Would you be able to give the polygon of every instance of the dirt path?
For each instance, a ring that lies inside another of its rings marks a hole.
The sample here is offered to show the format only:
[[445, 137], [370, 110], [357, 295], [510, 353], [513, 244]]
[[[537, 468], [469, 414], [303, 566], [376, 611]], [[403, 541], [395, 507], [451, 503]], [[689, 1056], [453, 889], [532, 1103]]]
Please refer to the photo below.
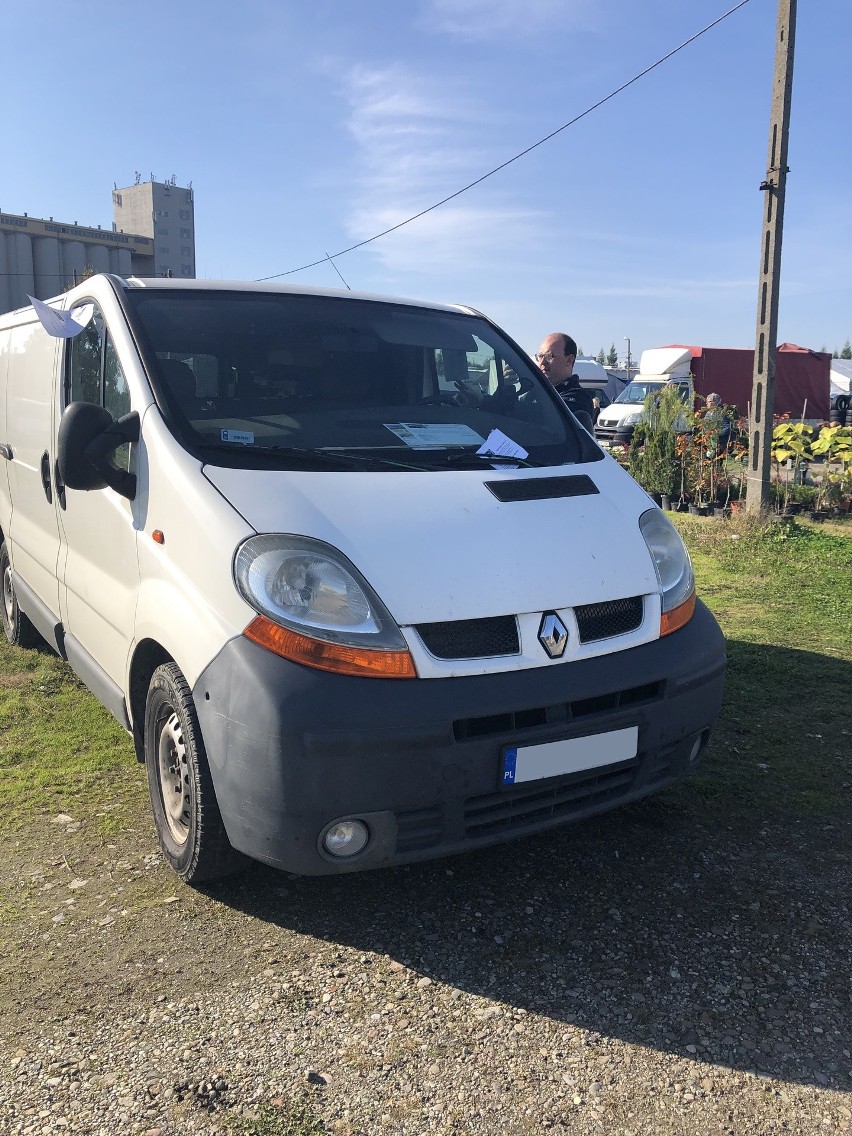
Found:
[[158, 856], [141, 789], [129, 823], [117, 838], [99, 839], [87, 819], [54, 820], [2, 839], [0, 995], [0, 1133], [249, 1133], [259, 1136], [308, 1136], [312, 1133], [688, 1133], [852, 1132], [852, 915], [849, 904], [851, 834], [848, 816], [744, 833], [686, 819], [677, 791], [599, 820], [484, 853], [405, 869], [334, 879], [300, 880], [258, 866], [218, 892], [202, 895], [179, 884]]

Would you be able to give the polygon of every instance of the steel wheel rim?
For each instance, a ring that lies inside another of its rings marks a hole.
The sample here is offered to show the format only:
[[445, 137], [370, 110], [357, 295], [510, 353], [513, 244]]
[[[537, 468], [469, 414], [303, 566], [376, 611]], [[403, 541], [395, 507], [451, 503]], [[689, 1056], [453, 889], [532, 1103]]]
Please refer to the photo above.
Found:
[[5, 621], [7, 626], [12, 626], [14, 620], [15, 608], [15, 600], [11, 566], [7, 561], [3, 574], [3, 604]]
[[161, 721], [158, 746], [158, 767], [161, 797], [166, 821], [172, 838], [178, 846], [185, 844], [188, 838], [191, 820], [191, 797], [189, 768], [181, 724], [177, 713], [172, 710], [167, 718]]

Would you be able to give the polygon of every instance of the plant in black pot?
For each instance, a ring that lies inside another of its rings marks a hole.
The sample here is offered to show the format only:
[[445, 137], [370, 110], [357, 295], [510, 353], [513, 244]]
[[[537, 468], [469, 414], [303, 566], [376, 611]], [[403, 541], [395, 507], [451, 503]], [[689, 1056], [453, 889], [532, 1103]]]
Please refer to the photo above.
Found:
[[683, 430], [688, 412], [681, 399], [676, 384], [671, 384], [656, 395], [652, 394], [645, 400], [642, 419], [635, 428], [629, 451], [627, 468], [631, 474], [659, 504], [669, 508], [679, 492], [681, 480], [681, 462], [677, 447], [679, 432]]

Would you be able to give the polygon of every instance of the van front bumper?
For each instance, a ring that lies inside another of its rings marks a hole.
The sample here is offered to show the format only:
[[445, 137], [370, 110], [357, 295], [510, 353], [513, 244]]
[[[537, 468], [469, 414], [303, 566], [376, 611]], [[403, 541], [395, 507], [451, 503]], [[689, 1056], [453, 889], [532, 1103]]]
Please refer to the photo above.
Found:
[[[649, 794], [689, 774], [701, 754], [720, 710], [725, 672], [724, 640], [714, 618], [699, 600], [690, 623], [662, 640], [588, 660], [506, 673], [447, 679], [364, 679], [326, 673], [289, 662], [242, 638], [231, 640], [200, 677], [193, 693], [220, 809], [231, 844], [248, 856], [295, 873], [310, 875], [362, 870], [456, 853], [493, 844], [593, 815]], [[616, 764], [512, 786], [502, 785], [505, 749], [599, 733], [638, 726], [638, 755]], [[321, 836], [331, 821], [360, 818], [371, 833], [365, 850], [350, 859], [334, 858], [321, 848]]]
[[597, 441], [604, 446], [629, 446], [632, 440], [635, 426], [615, 426], [609, 427], [596, 424], [594, 428], [594, 434]]

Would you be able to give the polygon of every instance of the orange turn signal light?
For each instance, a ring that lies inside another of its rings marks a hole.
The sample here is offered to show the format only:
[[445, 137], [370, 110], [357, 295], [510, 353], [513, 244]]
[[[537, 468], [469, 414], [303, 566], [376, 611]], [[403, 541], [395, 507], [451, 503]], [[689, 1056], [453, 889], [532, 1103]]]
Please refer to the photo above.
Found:
[[258, 615], [243, 632], [248, 639], [286, 659], [317, 669], [353, 676], [387, 678], [417, 678], [417, 673], [409, 651], [396, 651], [356, 648], [315, 639], [300, 634], [273, 622], [264, 616]]
[[670, 611], [661, 614], [660, 629], [660, 637], [667, 635], [684, 626], [692, 617], [695, 607], [695, 596], [694, 591], [685, 602]]

